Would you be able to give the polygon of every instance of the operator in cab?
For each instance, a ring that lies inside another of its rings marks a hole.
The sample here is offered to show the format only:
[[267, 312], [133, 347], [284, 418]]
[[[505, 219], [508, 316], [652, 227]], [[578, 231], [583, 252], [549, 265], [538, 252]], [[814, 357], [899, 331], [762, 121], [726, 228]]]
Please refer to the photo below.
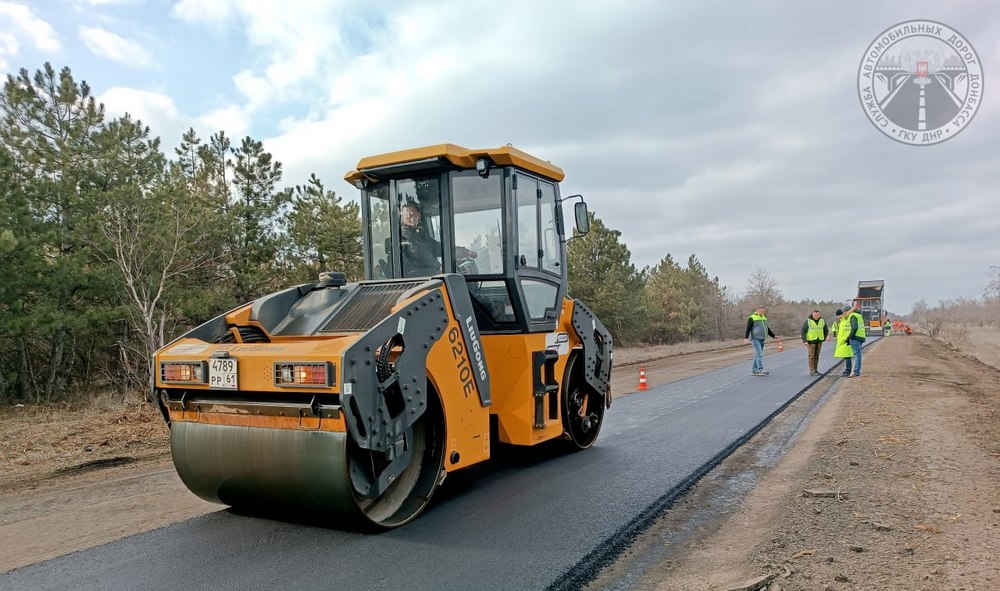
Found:
[[[416, 203], [408, 202], [400, 207], [401, 251], [404, 275], [408, 277], [430, 276], [441, 272], [442, 243], [432, 237], [428, 229], [424, 224], [421, 212]], [[476, 258], [476, 252], [457, 245], [456, 250], [459, 258]]]

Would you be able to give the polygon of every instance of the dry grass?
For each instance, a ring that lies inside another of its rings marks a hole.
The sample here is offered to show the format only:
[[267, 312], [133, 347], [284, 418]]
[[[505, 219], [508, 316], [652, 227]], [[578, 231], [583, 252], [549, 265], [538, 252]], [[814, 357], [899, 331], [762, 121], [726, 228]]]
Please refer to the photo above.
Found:
[[0, 410], [0, 430], [4, 435], [0, 440], [0, 490], [49, 477], [54, 473], [84, 463], [105, 461], [115, 458], [145, 458], [167, 454], [169, 447], [168, 432], [157, 409], [149, 403], [114, 402], [105, 396], [99, 396], [82, 406], [56, 405], [43, 406], [21, 405]]
[[986, 364], [1000, 369], [1000, 327], [986, 325], [981, 327], [978, 323], [963, 323], [956, 322], [947, 324], [943, 327], [937, 338], [956, 349], [973, 357]]
[[689, 342], [670, 345], [624, 348], [615, 348], [614, 353], [614, 365], [618, 367], [627, 366], [678, 355], [726, 349], [743, 345], [742, 338], [723, 341], [699, 342]]

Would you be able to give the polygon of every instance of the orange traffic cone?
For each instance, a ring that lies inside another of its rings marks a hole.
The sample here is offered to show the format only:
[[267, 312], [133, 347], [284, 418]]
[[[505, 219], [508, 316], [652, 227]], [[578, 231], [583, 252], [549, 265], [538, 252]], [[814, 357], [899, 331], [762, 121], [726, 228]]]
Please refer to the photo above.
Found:
[[644, 368], [640, 368], [639, 379], [639, 383], [638, 390], [641, 391], [647, 390], [648, 388], [645, 370]]
[[782, 340], [779, 340], [778, 343], [777, 351], [779, 352], [783, 352], [784, 351], [783, 342]]

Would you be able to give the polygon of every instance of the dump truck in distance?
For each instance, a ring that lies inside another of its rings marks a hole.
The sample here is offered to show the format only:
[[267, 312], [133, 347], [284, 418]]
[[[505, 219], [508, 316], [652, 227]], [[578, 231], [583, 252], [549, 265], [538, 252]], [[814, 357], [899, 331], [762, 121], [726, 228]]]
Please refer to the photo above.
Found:
[[589, 222], [585, 202], [560, 195], [562, 169], [510, 146], [477, 150], [446, 144], [365, 157], [344, 178], [361, 191], [366, 279], [350, 284], [342, 272], [324, 273], [318, 281], [264, 296], [201, 325], [159, 350], [155, 357], [155, 394], [170, 430], [172, 459], [186, 487], [204, 499], [236, 507], [319, 516], [326, 522], [393, 528], [415, 519], [448, 473], [488, 460], [495, 442], [528, 447], [559, 439], [570, 450], [586, 449], [594, 444], [611, 401], [612, 338], [603, 324], [583, 303], [568, 296], [562, 203], [573, 199], [577, 231], [586, 233]]
[[859, 281], [856, 302], [860, 307], [860, 313], [865, 323], [867, 332], [882, 335], [884, 323], [887, 316], [884, 310], [884, 280]]

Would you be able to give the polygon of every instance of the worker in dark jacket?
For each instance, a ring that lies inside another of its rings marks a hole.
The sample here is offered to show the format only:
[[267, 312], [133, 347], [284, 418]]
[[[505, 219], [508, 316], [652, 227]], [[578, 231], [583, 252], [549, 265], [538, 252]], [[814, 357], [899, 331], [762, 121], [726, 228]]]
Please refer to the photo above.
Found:
[[814, 310], [805, 320], [801, 329], [801, 339], [808, 352], [808, 367], [811, 376], [819, 375], [818, 368], [818, 362], [823, 342], [826, 340], [829, 334], [829, 329], [819, 310]]
[[770, 373], [764, 370], [762, 361], [764, 342], [765, 338], [769, 335], [772, 339], [777, 338], [767, 325], [766, 310], [765, 306], [758, 306], [753, 314], [748, 317], [744, 343], [752, 343], [754, 348], [754, 359], [752, 369], [752, 375], [759, 376], [765, 376]]
[[845, 377], [859, 377], [861, 373], [862, 363], [862, 348], [863, 344], [866, 339], [866, 329], [864, 320], [861, 314], [857, 310], [859, 307], [856, 302], [854, 306], [845, 312], [845, 316], [849, 318], [849, 324], [845, 324], [842, 329], [847, 328], [849, 331], [847, 340], [853, 352], [853, 374], [849, 375], [852, 368], [848, 365], [845, 373]]

